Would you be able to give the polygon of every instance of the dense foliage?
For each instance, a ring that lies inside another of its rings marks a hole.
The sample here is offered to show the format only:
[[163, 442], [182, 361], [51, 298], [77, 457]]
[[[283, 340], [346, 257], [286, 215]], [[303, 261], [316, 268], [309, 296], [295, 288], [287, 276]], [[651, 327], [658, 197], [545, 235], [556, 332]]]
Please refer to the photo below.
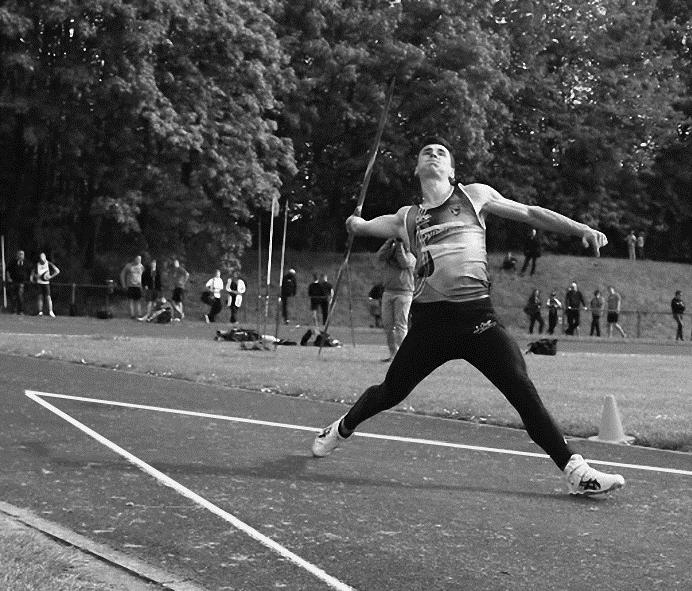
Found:
[[[52, 251], [56, 257], [90, 269], [100, 254], [120, 244], [122, 253], [137, 251], [235, 263], [277, 196], [290, 203], [289, 243], [296, 247], [339, 249], [344, 241], [343, 220], [355, 203], [388, 80], [396, 76], [396, 93], [366, 203], [365, 216], [388, 212], [410, 201], [414, 187], [411, 176], [418, 140], [432, 131], [446, 135], [455, 147], [459, 179], [489, 182], [510, 198], [549, 207], [604, 229], [613, 244], [605, 254], [620, 254], [625, 234], [632, 228], [648, 233], [648, 253], [663, 258], [692, 259], [692, 99], [692, 16], [686, 0], [87, 0], [7, 0], [0, 5], [0, 226], [9, 247]], [[524, 228], [495, 220], [491, 248], [515, 247]], [[552, 242], [555, 249], [570, 251], [575, 241]]]

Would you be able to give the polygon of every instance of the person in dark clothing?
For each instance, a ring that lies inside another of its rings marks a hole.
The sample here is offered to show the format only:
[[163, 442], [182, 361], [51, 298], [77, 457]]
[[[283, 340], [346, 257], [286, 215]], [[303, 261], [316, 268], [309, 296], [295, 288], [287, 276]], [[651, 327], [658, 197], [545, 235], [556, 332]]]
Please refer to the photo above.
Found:
[[523, 275], [528, 267], [529, 263], [531, 263], [531, 267], [530, 276], [535, 274], [537, 258], [541, 256], [541, 251], [540, 238], [538, 237], [536, 229], [532, 228], [525, 244], [524, 252], [525, 258], [519, 275]]
[[319, 331], [318, 312], [321, 308], [321, 303], [324, 298], [324, 295], [321, 283], [319, 282], [317, 274], [313, 274], [313, 280], [308, 287], [308, 294], [313, 326], [318, 333]]
[[531, 295], [528, 299], [527, 303], [524, 309], [529, 318], [529, 333], [532, 334], [537, 321], [538, 325], [538, 332], [540, 335], [543, 331], [544, 325], [544, 320], [541, 313], [541, 308], [542, 304], [541, 299], [541, 293], [539, 289], [534, 289]]
[[674, 297], [671, 301], [671, 310], [673, 317], [677, 325], [676, 340], [684, 341], [683, 331], [684, 327], [683, 320], [683, 315], [686, 308], [681, 296], [681, 291], [677, 290], [675, 293]]
[[328, 316], [329, 308], [331, 302], [334, 294], [333, 285], [328, 281], [328, 277], [326, 273], [323, 273], [320, 280], [320, 285], [322, 289], [322, 298], [320, 305], [322, 313], [323, 325], [326, 324]]
[[11, 300], [12, 298], [15, 313], [21, 315], [24, 313], [23, 299], [26, 284], [30, 281], [31, 267], [25, 259], [25, 254], [23, 250], [19, 250], [15, 259], [11, 262], [7, 268], [6, 274], [10, 284], [11, 292]]
[[148, 266], [143, 271], [141, 280], [142, 286], [147, 304], [147, 309], [145, 315], [139, 319], [147, 319], [152, 313], [154, 305], [162, 295], [162, 278], [160, 270], [157, 265], [156, 259], [152, 259]]
[[363, 422], [401, 403], [423, 379], [447, 362], [464, 359], [481, 372], [499, 389], [520, 415], [531, 438], [543, 448], [564, 475], [570, 494], [601, 494], [624, 486], [624, 478], [619, 475], [603, 473], [591, 467], [581, 455], [575, 454], [541, 400], [531, 379], [521, 350], [501, 323], [491, 303], [486, 244], [487, 217], [493, 215], [556, 232], [580, 237], [585, 246], [591, 245], [596, 253], [608, 242], [603, 233], [545, 208], [526, 205], [506, 198], [484, 183], [461, 184], [455, 181], [454, 161], [448, 143], [441, 138], [429, 138], [421, 146], [414, 172], [420, 183], [420, 192], [414, 205], [402, 207], [396, 213], [363, 220], [360, 207], [345, 221], [348, 232], [355, 236], [368, 236], [384, 239], [398, 236], [416, 257], [416, 276], [411, 327], [390, 365], [383, 382], [368, 387], [346, 413], [322, 430], [313, 441], [312, 452], [315, 457], [324, 458], [349, 439]]
[[548, 334], [553, 334], [558, 322], [558, 311], [562, 309], [562, 304], [557, 297], [555, 289], [551, 293], [549, 298], [546, 303], [548, 310]]
[[566, 316], [568, 325], [565, 333], [569, 335], [579, 334], [580, 316], [581, 309], [587, 310], [587, 308], [583, 294], [578, 289], [576, 282], [572, 282], [565, 296]]
[[281, 286], [281, 293], [282, 315], [284, 323], [288, 325], [289, 321], [288, 304], [289, 299], [295, 296], [297, 292], [297, 282], [296, 271], [293, 269], [289, 269], [282, 279]]
[[368, 309], [370, 314], [373, 318], [375, 324], [370, 327], [382, 328], [382, 299], [384, 291], [384, 286], [380, 281], [372, 286], [368, 294]]

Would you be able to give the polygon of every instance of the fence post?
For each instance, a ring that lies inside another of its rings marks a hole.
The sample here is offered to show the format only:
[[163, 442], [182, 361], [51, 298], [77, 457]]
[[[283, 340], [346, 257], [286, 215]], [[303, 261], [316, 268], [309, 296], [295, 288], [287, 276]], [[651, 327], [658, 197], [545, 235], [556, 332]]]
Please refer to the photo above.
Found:
[[638, 309], [637, 312], [637, 328], [636, 330], [637, 334], [637, 338], [641, 338], [641, 313]]

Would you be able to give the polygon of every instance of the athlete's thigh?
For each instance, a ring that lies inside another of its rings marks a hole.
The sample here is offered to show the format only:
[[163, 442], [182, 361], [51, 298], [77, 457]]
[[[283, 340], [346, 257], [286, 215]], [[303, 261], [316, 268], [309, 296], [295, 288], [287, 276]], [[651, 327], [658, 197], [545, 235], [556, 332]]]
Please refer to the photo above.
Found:
[[478, 335], [472, 337], [466, 350], [464, 358], [473, 365], [501, 389], [517, 379], [525, 379], [527, 375], [527, 367], [522, 353], [517, 343], [506, 331], [502, 326], [497, 325], [492, 328]]
[[458, 357], [452, 349], [452, 343], [437, 330], [429, 326], [414, 323], [413, 327], [408, 332], [394, 358], [391, 363], [385, 378], [385, 383], [393, 392], [406, 396], [421, 381], [434, 370], [449, 360]]

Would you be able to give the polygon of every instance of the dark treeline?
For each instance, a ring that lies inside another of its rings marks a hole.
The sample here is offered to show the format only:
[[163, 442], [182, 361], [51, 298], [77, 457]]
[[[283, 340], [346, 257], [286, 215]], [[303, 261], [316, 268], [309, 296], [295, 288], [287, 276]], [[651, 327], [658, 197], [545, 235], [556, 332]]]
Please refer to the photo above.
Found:
[[[389, 79], [396, 76], [396, 92], [364, 210], [368, 218], [409, 203], [415, 188], [411, 174], [419, 139], [433, 131], [445, 135], [455, 147], [459, 180], [488, 182], [512, 199], [546, 206], [603, 229], [612, 243], [603, 254], [620, 256], [629, 229], [646, 232], [648, 255], [662, 259], [692, 260], [692, 11], [688, 0], [67, 0], [5, 0], [0, 7], [0, 227], [9, 249], [45, 250], [74, 268], [93, 269], [105, 253], [142, 251], [233, 264], [253, 239], [259, 216], [268, 222], [271, 199], [289, 200], [289, 243], [296, 248], [342, 249], [344, 241], [343, 219], [353, 210]], [[494, 220], [490, 248], [516, 248], [526, 228]], [[545, 236], [557, 252], [579, 252], [578, 241]]]

